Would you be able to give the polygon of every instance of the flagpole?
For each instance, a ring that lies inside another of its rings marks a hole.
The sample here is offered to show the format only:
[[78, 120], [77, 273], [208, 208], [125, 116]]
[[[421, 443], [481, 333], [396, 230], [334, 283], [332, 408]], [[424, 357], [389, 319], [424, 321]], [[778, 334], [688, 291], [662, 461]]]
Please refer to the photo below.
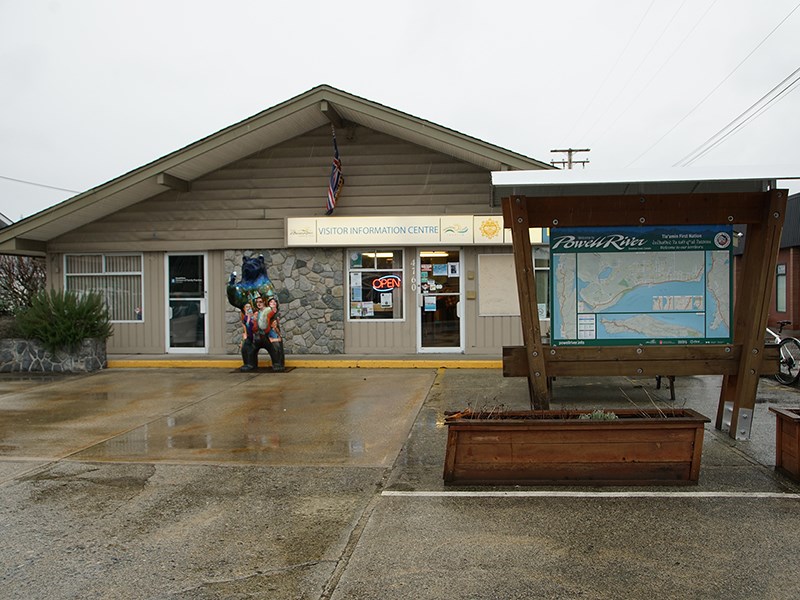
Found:
[[341, 171], [341, 162], [339, 156], [338, 146], [335, 134], [335, 126], [331, 124], [332, 135], [334, 150], [334, 154], [328, 186], [327, 195], [327, 209], [325, 213], [327, 217], [332, 214], [344, 183], [344, 178]]

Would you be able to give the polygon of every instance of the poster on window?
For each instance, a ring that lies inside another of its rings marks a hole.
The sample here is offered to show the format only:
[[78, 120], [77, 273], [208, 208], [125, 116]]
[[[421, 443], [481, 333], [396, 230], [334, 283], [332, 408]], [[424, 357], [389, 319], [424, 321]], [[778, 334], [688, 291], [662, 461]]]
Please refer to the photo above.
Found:
[[436, 311], [436, 296], [424, 296], [424, 311], [430, 312]]
[[374, 317], [374, 302], [362, 302], [362, 317]]
[[382, 293], [380, 296], [380, 303], [382, 308], [392, 308], [392, 293]]
[[440, 264], [433, 264], [433, 276], [438, 276], [444, 277], [448, 276], [447, 265], [445, 262]]
[[448, 277], [460, 277], [460, 263], [456, 262], [449, 262], [447, 265], [448, 272], [447, 270]]

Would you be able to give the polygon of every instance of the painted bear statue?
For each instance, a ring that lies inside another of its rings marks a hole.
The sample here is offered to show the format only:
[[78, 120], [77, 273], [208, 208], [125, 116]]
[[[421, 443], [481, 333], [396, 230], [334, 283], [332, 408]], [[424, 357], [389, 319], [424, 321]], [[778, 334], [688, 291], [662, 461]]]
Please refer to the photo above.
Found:
[[242, 277], [237, 283], [235, 270], [231, 275], [227, 287], [227, 296], [230, 304], [242, 311], [247, 303], [253, 304], [255, 297], [260, 295], [266, 299], [275, 296], [274, 287], [268, 275], [264, 255], [260, 255], [256, 258], [244, 256], [242, 260]]
[[241, 349], [243, 364], [239, 371], [250, 371], [258, 368], [258, 351], [265, 348], [271, 357], [273, 371], [284, 371], [285, 358], [282, 335], [279, 324], [279, 303], [272, 283], [268, 276], [264, 256], [242, 258], [242, 276], [237, 283], [235, 271], [231, 274], [226, 290], [229, 303], [241, 311], [241, 320], [243, 329]]

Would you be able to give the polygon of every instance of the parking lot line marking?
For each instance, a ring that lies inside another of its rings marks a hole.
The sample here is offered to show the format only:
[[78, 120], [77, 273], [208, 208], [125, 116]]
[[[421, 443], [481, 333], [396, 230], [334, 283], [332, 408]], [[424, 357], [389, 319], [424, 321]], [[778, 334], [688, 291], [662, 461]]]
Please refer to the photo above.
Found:
[[756, 499], [767, 498], [800, 500], [800, 493], [784, 492], [769, 492], [705, 491], [689, 492], [660, 491], [626, 491], [618, 492], [588, 491], [584, 492], [578, 491], [402, 491], [384, 490], [381, 496], [400, 497], [451, 497], [500, 498], [507, 497], [536, 498], [540, 497], [553, 498], [733, 498]]

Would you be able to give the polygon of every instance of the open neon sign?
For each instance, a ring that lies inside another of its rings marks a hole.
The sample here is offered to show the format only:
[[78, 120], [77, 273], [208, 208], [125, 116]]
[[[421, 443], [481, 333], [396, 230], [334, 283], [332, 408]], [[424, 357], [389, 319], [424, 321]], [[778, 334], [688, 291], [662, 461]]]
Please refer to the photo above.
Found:
[[400, 276], [392, 274], [393, 275], [387, 275], [377, 278], [372, 281], [372, 288], [376, 291], [385, 291], [397, 289], [401, 288], [401, 280]]

